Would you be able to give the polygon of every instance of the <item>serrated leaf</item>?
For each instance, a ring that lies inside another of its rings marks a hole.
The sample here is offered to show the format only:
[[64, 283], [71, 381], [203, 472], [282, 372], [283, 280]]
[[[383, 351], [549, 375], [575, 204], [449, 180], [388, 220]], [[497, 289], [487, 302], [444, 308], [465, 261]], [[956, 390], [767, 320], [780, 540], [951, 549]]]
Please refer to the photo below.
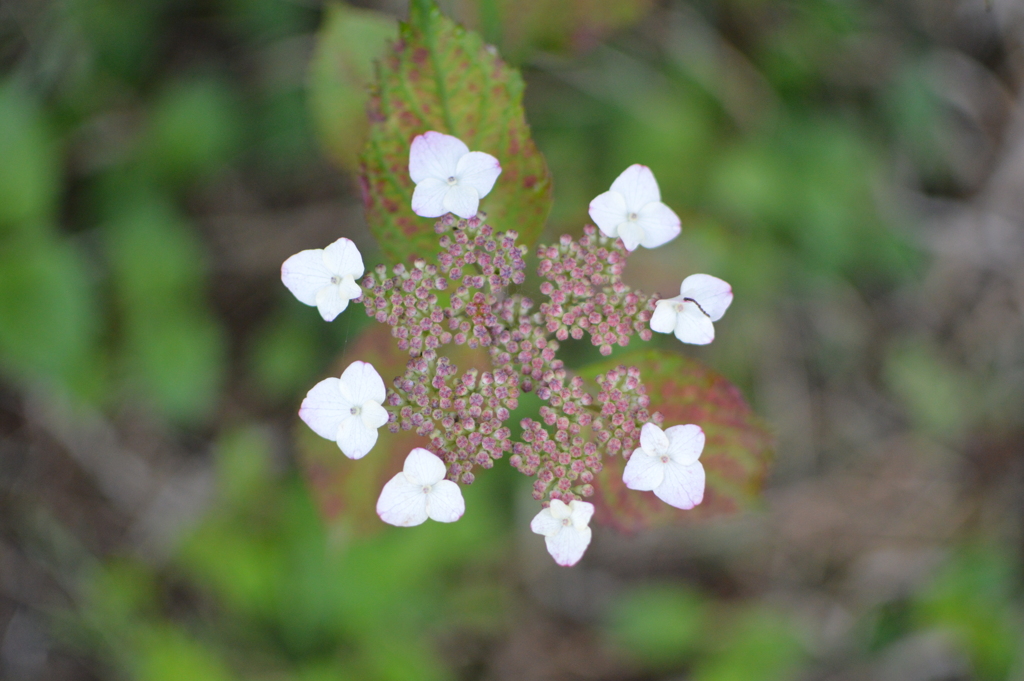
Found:
[[380, 66], [378, 81], [371, 95], [369, 110], [371, 124], [369, 141], [362, 157], [362, 186], [367, 221], [385, 256], [394, 262], [434, 255], [438, 249], [433, 220], [416, 216], [410, 208], [414, 184], [408, 174], [409, 150], [413, 137], [431, 129], [459, 137], [472, 150], [483, 151], [499, 158], [503, 171], [491, 193], [482, 200], [480, 209], [488, 214], [488, 221], [499, 230], [517, 230], [523, 243], [532, 244], [540, 234], [551, 205], [551, 179], [544, 160], [532, 141], [522, 108], [523, 82], [517, 70], [507, 66], [481, 38], [441, 15], [433, 2], [413, 2], [410, 23], [401, 25], [399, 40]]
[[665, 416], [663, 427], [693, 423], [702, 427], [706, 435], [706, 445], [700, 459], [706, 471], [706, 489], [703, 502], [692, 510], [684, 511], [671, 507], [649, 492], [640, 492], [627, 489], [621, 480], [626, 461], [622, 456], [606, 458], [603, 470], [595, 477], [595, 521], [627, 531], [635, 531], [654, 526], [688, 523], [737, 512], [750, 506], [755, 499], [765, 475], [772, 452], [773, 438], [761, 419], [754, 414], [735, 385], [697, 361], [678, 354], [653, 350], [621, 355], [613, 360], [588, 367], [580, 373], [590, 379], [619, 365], [638, 366], [653, 409]]
[[309, 96], [311, 113], [321, 139], [332, 159], [348, 171], [358, 168], [358, 156], [365, 143], [369, 124], [366, 113], [366, 105], [369, 98], [368, 88], [373, 79], [373, 62], [385, 55], [389, 44], [398, 34], [397, 23], [393, 18], [380, 12], [354, 8], [342, 3], [332, 3], [327, 6], [325, 19], [317, 37], [316, 49], [310, 64]]

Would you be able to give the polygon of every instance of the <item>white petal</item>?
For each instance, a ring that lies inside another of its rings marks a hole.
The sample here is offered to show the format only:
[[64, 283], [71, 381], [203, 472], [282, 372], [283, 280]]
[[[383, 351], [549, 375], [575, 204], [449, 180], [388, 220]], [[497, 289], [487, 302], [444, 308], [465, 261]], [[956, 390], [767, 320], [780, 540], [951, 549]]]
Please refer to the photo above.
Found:
[[314, 432], [328, 440], [335, 441], [337, 436], [338, 428], [343, 418], [350, 415], [352, 403], [343, 396], [339, 389], [340, 380], [332, 377], [322, 380], [309, 390], [299, 410], [299, 416]]
[[659, 457], [649, 455], [639, 448], [634, 451], [626, 465], [623, 474], [623, 481], [627, 488], [642, 491], [651, 491], [663, 482], [664, 476], [664, 465]]
[[360, 417], [365, 425], [369, 428], [377, 429], [388, 423], [389, 415], [386, 409], [376, 402], [371, 400], [364, 403], [361, 408]]
[[650, 320], [650, 327], [653, 331], [661, 333], [671, 333], [675, 329], [678, 314], [675, 308], [676, 299], [665, 299], [657, 301], [654, 313]]
[[663, 203], [657, 201], [646, 204], [638, 213], [638, 222], [643, 230], [643, 237], [640, 244], [646, 248], [656, 248], [674, 239], [681, 231], [680, 220], [676, 213]]
[[377, 428], [368, 427], [362, 419], [349, 413], [340, 422], [337, 434], [337, 442], [342, 452], [350, 459], [359, 459], [363, 457], [373, 448], [378, 438]]
[[588, 502], [572, 500], [569, 505], [572, 512], [571, 516], [573, 525], [578, 530], [587, 527], [594, 512], [594, 505]]
[[557, 519], [551, 514], [550, 509], [544, 508], [531, 521], [530, 528], [534, 533], [546, 536], [553, 536], [559, 532], [563, 526], [561, 519]]
[[479, 203], [479, 196], [475, 188], [465, 185], [457, 184], [450, 187], [443, 199], [443, 204], [446, 211], [454, 214], [461, 218], [466, 219], [473, 217], [477, 214]]
[[429, 177], [416, 184], [411, 205], [413, 212], [422, 217], [434, 218], [442, 216], [449, 212], [444, 205], [444, 198], [451, 187], [445, 180]]
[[643, 450], [648, 454], [652, 456], [659, 456], [666, 453], [669, 445], [669, 439], [662, 429], [655, 424], [649, 422], [642, 426], [640, 437], [640, 444]]
[[324, 264], [323, 249], [311, 249], [302, 251], [288, 258], [282, 265], [281, 274], [282, 281], [288, 289], [300, 302], [311, 306], [317, 304], [316, 296], [321, 289], [331, 284], [332, 274]]
[[674, 507], [686, 510], [694, 507], [702, 502], [705, 485], [705, 472], [702, 465], [699, 461], [689, 465], [684, 465], [671, 461], [664, 466], [665, 476], [663, 483], [653, 490], [656, 496]]
[[589, 207], [589, 215], [599, 229], [607, 236], [611, 238], [618, 236], [617, 227], [629, 218], [625, 199], [620, 192], [610, 191], [601, 194], [592, 200]]
[[698, 460], [705, 445], [705, 435], [700, 426], [693, 424], [672, 426], [664, 431], [669, 441], [667, 452], [672, 459], [679, 464], [690, 465]]
[[548, 509], [553, 518], [560, 521], [571, 517], [572, 511], [569, 505], [558, 499], [551, 500], [551, 501]]
[[621, 238], [626, 249], [631, 252], [639, 246], [644, 237], [644, 233], [643, 229], [638, 222], [627, 220], [619, 225], [617, 229], [618, 236]]
[[710, 318], [701, 311], [695, 303], [686, 300], [683, 310], [677, 316], [675, 335], [681, 342], [700, 345], [709, 344], [714, 340], [714, 328]]
[[419, 184], [429, 177], [445, 181], [448, 177], [455, 176], [459, 159], [470, 151], [462, 141], [455, 137], [434, 131], [429, 131], [414, 138], [411, 144], [409, 170], [411, 178], [415, 184]]
[[718, 321], [724, 314], [733, 300], [733, 293], [730, 285], [721, 279], [705, 274], [696, 274], [688, 276], [681, 284], [681, 296], [691, 298], [697, 302], [712, 322]]
[[653, 202], [660, 201], [660, 191], [652, 172], [648, 167], [638, 164], [634, 164], [621, 173], [611, 186], [611, 190], [618, 192], [623, 195], [628, 211], [637, 212], [647, 204]]
[[559, 565], [568, 567], [577, 563], [583, 556], [591, 540], [592, 532], [589, 526], [580, 530], [573, 527], [563, 527], [557, 534], [545, 537], [545, 542], [549, 553]]
[[329, 284], [318, 291], [316, 295], [316, 304], [321, 315], [324, 320], [329, 322], [334, 320], [337, 316], [347, 308], [350, 298], [343, 296], [339, 287], [333, 284]]
[[351, 276], [344, 276], [338, 284], [339, 295], [350, 300], [357, 298], [362, 294], [360, 286], [357, 284]]
[[341, 277], [360, 278], [364, 273], [364, 264], [360, 253], [354, 242], [346, 238], [341, 238], [325, 248], [323, 252], [323, 259], [326, 266], [331, 272]]
[[502, 170], [499, 160], [489, 154], [477, 151], [467, 153], [458, 160], [456, 176], [459, 186], [471, 187], [477, 191], [478, 199], [482, 199], [490, 192]]
[[417, 447], [412, 450], [405, 460], [403, 470], [410, 480], [424, 486], [432, 486], [444, 479], [447, 469], [443, 461], [436, 455], [425, 449]]
[[449, 480], [442, 480], [433, 485], [432, 489], [427, 496], [427, 505], [426, 510], [429, 517], [435, 521], [448, 523], [457, 521], [465, 513], [465, 502], [460, 489], [457, 484]]
[[371, 400], [379, 404], [384, 403], [386, 396], [386, 392], [383, 380], [379, 374], [370, 363], [362, 361], [355, 361], [348, 366], [341, 375], [340, 380], [343, 385], [341, 392], [349, 397], [354, 406], [361, 406], [366, 402]]
[[378, 515], [385, 522], [393, 525], [407, 527], [422, 524], [428, 518], [427, 509], [427, 497], [423, 490], [423, 486], [410, 481], [405, 473], [397, 473], [384, 487], [377, 502], [376, 509]]

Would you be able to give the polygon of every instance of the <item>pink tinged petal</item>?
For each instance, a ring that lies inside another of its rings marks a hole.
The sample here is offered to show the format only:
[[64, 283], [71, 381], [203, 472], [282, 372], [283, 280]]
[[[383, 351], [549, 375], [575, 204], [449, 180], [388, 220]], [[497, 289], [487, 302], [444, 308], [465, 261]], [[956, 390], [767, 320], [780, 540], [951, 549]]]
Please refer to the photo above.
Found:
[[332, 273], [341, 277], [359, 278], [364, 274], [364, 264], [360, 253], [354, 242], [346, 238], [340, 238], [325, 248], [323, 252], [323, 258], [325, 265]]
[[372, 401], [367, 401], [361, 406], [360, 417], [365, 425], [369, 428], [378, 429], [387, 423], [389, 419], [389, 415], [386, 409], [376, 402]]
[[461, 218], [466, 219], [476, 216], [479, 206], [479, 195], [474, 187], [458, 184], [450, 187], [443, 199], [443, 204], [446, 211], [454, 214]]
[[681, 296], [691, 298], [697, 302], [713, 323], [723, 316], [733, 300], [733, 292], [731, 286], [726, 282], [710, 275], [702, 274], [689, 275], [681, 284]]
[[625, 247], [629, 251], [635, 250], [640, 244], [644, 237], [644, 232], [639, 223], [635, 221], [628, 220], [618, 225], [617, 232]]
[[444, 479], [447, 470], [443, 461], [437, 456], [425, 449], [417, 447], [412, 450], [405, 460], [403, 470], [410, 480], [424, 486], [432, 486]]
[[468, 148], [462, 141], [455, 137], [434, 131], [429, 131], [414, 138], [411, 144], [409, 170], [412, 181], [419, 184], [428, 178], [435, 178], [443, 181], [456, 174], [458, 162], [461, 157], [469, 152]]
[[653, 423], [647, 423], [642, 426], [640, 437], [640, 444], [642, 449], [648, 454], [652, 456], [659, 456], [666, 453], [669, 445], [669, 440], [667, 436], [660, 427]]
[[590, 503], [577, 500], [572, 500], [569, 505], [572, 512], [572, 522], [575, 528], [581, 529], [587, 526], [594, 512], [594, 505]]
[[663, 483], [653, 490], [656, 496], [672, 506], [685, 510], [690, 509], [701, 503], [704, 494], [705, 482], [705, 471], [700, 462], [684, 465], [671, 460], [664, 468], [665, 476]]
[[451, 187], [446, 181], [436, 178], [428, 177], [417, 184], [413, 194], [411, 206], [414, 213], [422, 217], [435, 218], [445, 215], [448, 211], [444, 205], [444, 199]]
[[339, 294], [342, 297], [350, 300], [355, 299], [361, 296], [361, 289], [350, 276], [344, 276], [338, 284]]
[[653, 331], [661, 333], [670, 333], [674, 331], [676, 326], [678, 313], [675, 307], [677, 299], [668, 299], [664, 300], [659, 300], [656, 304], [655, 310], [650, 320], [650, 327]]
[[330, 322], [334, 320], [337, 316], [347, 308], [350, 299], [342, 295], [338, 285], [330, 284], [319, 290], [316, 295], [316, 304], [321, 315], [324, 320]]
[[373, 447], [377, 443], [378, 433], [376, 428], [368, 427], [362, 419], [350, 413], [342, 419], [337, 432], [337, 443], [342, 452], [350, 459], [359, 459], [365, 456]]
[[384, 487], [377, 502], [376, 509], [378, 515], [385, 522], [392, 525], [406, 527], [420, 525], [428, 519], [427, 507], [427, 496], [423, 490], [423, 486], [410, 481], [405, 473], [397, 473]]
[[431, 490], [427, 495], [427, 502], [426, 511], [429, 517], [435, 521], [448, 523], [457, 521], [465, 513], [465, 503], [459, 487], [456, 483], [448, 480], [442, 480], [432, 486]]
[[659, 457], [649, 455], [639, 448], [634, 451], [626, 465], [623, 474], [623, 482], [627, 488], [640, 491], [652, 491], [664, 481], [664, 465]]
[[690, 465], [698, 460], [705, 445], [705, 435], [700, 426], [693, 424], [672, 426], [665, 431], [669, 441], [667, 452], [674, 462], [685, 465]]
[[591, 540], [592, 532], [590, 528], [577, 529], [571, 526], [564, 526], [557, 534], [545, 537], [545, 542], [549, 553], [558, 565], [568, 567], [576, 564], [583, 556]]
[[553, 536], [559, 532], [564, 526], [561, 519], [554, 517], [549, 509], [542, 509], [531, 521], [530, 528], [534, 533], [546, 536]]
[[318, 435], [332, 441], [336, 440], [339, 426], [343, 418], [349, 416], [353, 404], [343, 396], [339, 389], [340, 379], [331, 377], [319, 382], [309, 391], [300, 408], [299, 413], [300, 418]]
[[686, 301], [682, 311], [678, 313], [675, 334], [680, 341], [692, 344], [703, 345], [711, 343], [714, 339], [714, 328], [710, 318], [701, 311], [695, 303]]
[[340, 380], [343, 385], [342, 393], [348, 395], [355, 406], [361, 406], [366, 402], [371, 400], [379, 404], [384, 403], [386, 396], [386, 392], [383, 380], [379, 374], [370, 363], [362, 361], [355, 361], [348, 366], [342, 374]]
[[618, 236], [618, 226], [629, 218], [625, 199], [621, 193], [614, 191], [610, 191], [601, 194], [592, 200], [589, 207], [589, 215], [599, 229], [607, 236], [611, 238]]
[[282, 265], [281, 274], [282, 281], [291, 293], [302, 303], [308, 305], [317, 305], [317, 295], [320, 290], [331, 284], [332, 273], [325, 266], [322, 249], [312, 249], [303, 251], [288, 258]]
[[646, 248], [656, 248], [674, 239], [681, 231], [680, 220], [676, 213], [663, 203], [657, 201], [646, 204], [638, 213], [638, 224], [643, 228], [643, 237], [640, 243]]
[[624, 197], [628, 212], [638, 212], [646, 205], [652, 202], [660, 201], [660, 190], [652, 172], [648, 167], [638, 164], [634, 164], [621, 173], [611, 186], [611, 190], [619, 193]]
[[458, 185], [470, 187], [477, 191], [478, 199], [485, 197], [492, 189], [498, 177], [502, 171], [500, 164], [496, 158], [483, 152], [469, 152], [460, 158], [457, 165], [456, 177], [458, 181]]

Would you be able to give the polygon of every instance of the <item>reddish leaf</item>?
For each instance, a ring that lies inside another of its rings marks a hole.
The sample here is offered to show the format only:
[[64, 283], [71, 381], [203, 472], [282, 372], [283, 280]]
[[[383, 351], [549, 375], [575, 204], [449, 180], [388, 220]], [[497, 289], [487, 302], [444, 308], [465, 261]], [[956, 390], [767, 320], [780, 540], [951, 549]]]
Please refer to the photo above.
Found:
[[692, 423], [702, 426], [707, 438], [701, 461], [708, 477], [703, 503], [686, 512], [669, 506], [649, 492], [628, 490], [621, 481], [626, 459], [620, 456], [606, 459], [603, 469], [594, 481], [595, 495], [591, 500], [596, 506], [595, 521], [627, 531], [635, 531], [654, 526], [692, 522], [736, 512], [750, 506], [756, 499], [772, 454], [773, 438], [761, 419], [752, 412], [737, 387], [700, 363], [682, 355], [656, 350], [628, 354], [588, 368], [581, 373], [589, 379], [618, 365], [637, 366], [651, 399], [651, 409], [661, 412], [665, 418], [663, 427]]
[[401, 25], [399, 40], [380, 66], [377, 85], [372, 92], [369, 110], [371, 125], [368, 144], [362, 156], [363, 195], [367, 221], [385, 256], [393, 261], [405, 261], [413, 257], [428, 257], [439, 251], [432, 219], [417, 217], [410, 208], [414, 187], [408, 169], [411, 140], [430, 129], [458, 136], [473, 150], [483, 151], [499, 158], [503, 171], [491, 193], [481, 201], [481, 207], [497, 230], [518, 230], [521, 242], [529, 245], [539, 236], [551, 205], [551, 179], [544, 160], [531, 139], [522, 108], [523, 83], [518, 71], [509, 67], [477, 36], [443, 16], [432, 2], [418, 0], [412, 4], [410, 23]]

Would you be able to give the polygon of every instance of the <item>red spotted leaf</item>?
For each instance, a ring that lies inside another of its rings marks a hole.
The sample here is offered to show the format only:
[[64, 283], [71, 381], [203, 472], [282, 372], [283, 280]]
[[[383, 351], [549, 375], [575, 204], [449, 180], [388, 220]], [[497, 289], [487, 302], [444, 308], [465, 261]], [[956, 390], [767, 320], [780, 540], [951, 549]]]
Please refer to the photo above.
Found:
[[753, 413], [737, 387], [699, 362], [679, 354], [652, 350], [627, 354], [588, 368], [582, 373], [590, 379], [620, 364], [638, 367], [651, 400], [651, 409], [661, 412], [665, 418], [663, 427], [693, 423], [702, 427], [706, 435], [706, 444], [700, 459], [706, 471], [706, 488], [703, 502], [692, 510], [684, 511], [671, 507], [649, 492], [641, 492], [627, 489], [621, 480], [626, 461], [622, 455], [606, 459], [594, 483], [595, 521], [627, 531], [635, 531], [654, 526], [688, 523], [737, 512], [751, 506], [755, 502], [772, 455], [773, 437], [760, 418]]
[[497, 157], [503, 169], [493, 190], [481, 202], [480, 209], [488, 214], [488, 221], [499, 230], [518, 230], [523, 243], [532, 244], [540, 234], [551, 205], [551, 180], [545, 161], [533, 143], [522, 107], [524, 84], [518, 72], [505, 64], [478, 34], [466, 30], [442, 15], [432, 1], [416, 0], [410, 10], [410, 22], [401, 26], [399, 39], [381, 64], [369, 104], [370, 136], [361, 160], [361, 179], [367, 221], [385, 256], [394, 261], [405, 261], [413, 257], [429, 257], [438, 251], [433, 219], [417, 217], [410, 208], [414, 185], [408, 173], [409, 153], [412, 138], [429, 130], [455, 135], [475, 151], [482, 151]]

